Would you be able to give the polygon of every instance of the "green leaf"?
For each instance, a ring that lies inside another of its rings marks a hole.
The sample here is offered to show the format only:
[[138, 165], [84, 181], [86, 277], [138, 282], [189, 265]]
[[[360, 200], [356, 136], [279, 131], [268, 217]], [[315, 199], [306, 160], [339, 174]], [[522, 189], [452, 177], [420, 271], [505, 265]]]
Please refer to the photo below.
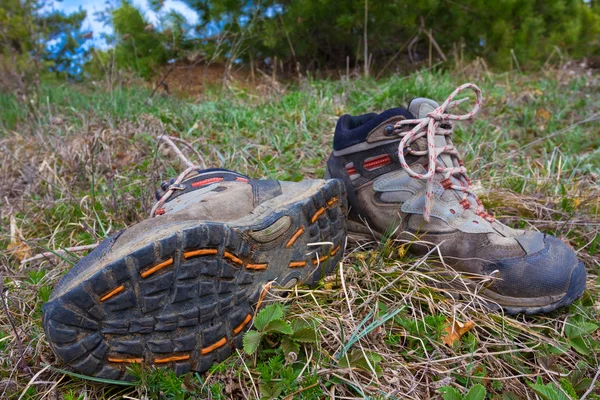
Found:
[[443, 400], [463, 400], [463, 396], [461, 394], [458, 390], [450, 386], [444, 386], [439, 389], [439, 391], [442, 395]]
[[263, 332], [266, 333], [276, 332], [288, 335], [291, 335], [293, 332], [291, 327], [288, 322], [284, 321], [280, 319], [276, 319], [271, 321], [264, 327]]
[[261, 398], [262, 399], [271, 399], [278, 398], [280, 395], [282, 391], [282, 386], [278, 383], [271, 385], [264, 384], [260, 384]]
[[338, 365], [344, 368], [356, 368], [361, 369], [368, 372], [374, 372], [379, 376], [382, 372], [382, 368], [377, 364], [384, 359], [380, 355], [374, 352], [370, 351], [366, 351], [364, 352], [358, 349], [354, 349], [349, 353], [346, 356], [342, 357], [338, 363]]
[[281, 342], [281, 345], [282, 349], [286, 355], [292, 352], [296, 353], [297, 355], [299, 352], [300, 348], [299, 344], [295, 341], [290, 338], [292, 337], [284, 337]]
[[584, 339], [580, 337], [575, 337], [577, 338], [568, 339], [568, 343], [579, 353], [583, 355], [587, 355], [590, 353], [590, 349], [588, 348], [587, 344]]
[[476, 384], [470, 389], [468, 393], [465, 397], [465, 400], [484, 400], [486, 396], [486, 390], [484, 386], [480, 384]]
[[303, 343], [317, 343], [317, 334], [314, 327], [307, 327], [306, 328], [302, 328], [298, 330], [295, 330], [291, 338], [295, 341]]
[[249, 355], [251, 355], [255, 353], [257, 349], [260, 344], [263, 334], [264, 333], [253, 330], [246, 332], [243, 338], [243, 347], [245, 352]]
[[561, 387], [565, 393], [567, 393], [571, 399], [578, 399], [579, 397], [575, 389], [570, 381], [565, 378], [560, 378], [559, 382], [560, 382]]
[[281, 319], [283, 316], [283, 309], [279, 303], [274, 303], [266, 307], [257, 314], [254, 321], [254, 325], [257, 330], [262, 331], [271, 321]]
[[302, 329], [309, 328], [314, 328], [315, 324], [300, 318], [296, 318], [292, 320], [291, 324], [292, 328], [295, 332]]
[[559, 389], [553, 384], [543, 385], [539, 383], [533, 384], [529, 382], [529, 385], [542, 399], [547, 400], [571, 400]]
[[504, 392], [502, 396], [502, 400], [528, 400], [524, 398], [513, 392]]
[[598, 329], [598, 325], [590, 322], [586, 322], [578, 321], [571, 320], [565, 327], [565, 335], [569, 338], [573, 338], [585, 336], [593, 333]]

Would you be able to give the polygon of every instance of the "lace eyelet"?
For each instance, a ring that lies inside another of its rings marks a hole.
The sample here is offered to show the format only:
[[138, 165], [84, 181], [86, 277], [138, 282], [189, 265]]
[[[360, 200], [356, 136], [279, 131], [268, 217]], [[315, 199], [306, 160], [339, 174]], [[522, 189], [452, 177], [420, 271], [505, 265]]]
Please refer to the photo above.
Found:
[[386, 125], [384, 129], [384, 135], [387, 136], [392, 136], [395, 134], [395, 130], [393, 125]]

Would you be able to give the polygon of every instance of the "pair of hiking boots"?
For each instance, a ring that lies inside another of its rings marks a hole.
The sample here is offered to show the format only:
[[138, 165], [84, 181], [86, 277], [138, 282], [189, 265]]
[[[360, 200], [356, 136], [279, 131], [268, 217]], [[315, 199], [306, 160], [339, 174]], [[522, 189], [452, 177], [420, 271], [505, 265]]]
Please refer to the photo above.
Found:
[[[222, 361], [237, 347], [271, 286], [291, 287], [297, 284], [313, 285], [340, 264], [346, 244], [346, 230], [354, 237], [394, 239], [409, 244], [409, 251], [421, 255], [437, 249], [444, 266], [464, 274], [461, 283], [484, 295], [492, 309], [501, 307], [507, 314], [548, 312], [571, 303], [585, 290], [586, 271], [572, 250], [559, 239], [542, 233], [511, 229], [491, 217], [473, 192], [463, 164], [452, 143], [452, 122], [472, 118], [481, 104], [481, 91], [473, 84], [460, 86], [441, 106], [431, 99], [413, 99], [407, 108], [394, 108], [379, 114], [340, 117], [336, 127], [332, 154], [327, 163], [326, 179], [297, 182], [258, 180], [226, 169], [187, 170], [175, 180], [163, 183], [151, 218], [108, 237], [61, 279], [44, 308], [43, 323], [50, 346], [63, 361], [81, 373], [109, 379], [131, 379], [126, 367], [132, 363], [172, 367], [177, 373], [207, 370], [213, 363]], [[476, 93], [475, 109], [463, 116], [447, 113], [461, 102], [453, 98], [468, 88]]]

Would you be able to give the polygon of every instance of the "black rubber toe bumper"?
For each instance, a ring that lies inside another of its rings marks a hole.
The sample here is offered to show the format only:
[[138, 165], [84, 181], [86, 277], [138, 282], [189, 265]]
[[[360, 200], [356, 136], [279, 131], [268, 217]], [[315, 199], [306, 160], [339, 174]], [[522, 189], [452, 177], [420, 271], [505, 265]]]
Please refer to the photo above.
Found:
[[545, 234], [542, 238], [544, 242], [544, 248], [536, 253], [525, 256], [501, 260], [489, 264], [485, 269], [485, 273], [492, 274], [496, 269], [498, 279], [488, 289], [488, 296], [510, 314], [524, 313], [531, 314], [549, 312], [570, 304], [583, 294], [586, 286], [586, 270], [584, 264], [578, 260], [574, 251], [558, 238]]

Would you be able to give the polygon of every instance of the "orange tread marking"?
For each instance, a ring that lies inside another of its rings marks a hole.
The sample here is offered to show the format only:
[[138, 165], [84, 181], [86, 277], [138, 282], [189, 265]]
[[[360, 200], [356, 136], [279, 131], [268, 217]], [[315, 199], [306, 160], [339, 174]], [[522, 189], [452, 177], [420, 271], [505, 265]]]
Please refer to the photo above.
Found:
[[247, 264], [246, 267], [247, 269], [258, 270], [263, 270], [267, 268], [268, 264], [264, 263], [266, 264]]
[[173, 258], [170, 259], [165, 261], [151, 268], [144, 271], [140, 274], [142, 278], [145, 278], [150, 275], [161, 269], [170, 265], [173, 264]]
[[240, 323], [237, 327], [233, 329], [233, 334], [236, 335], [243, 330], [243, 329], [251, 320], [252, 319], [252, 315], [250, 314], [248, 314], [242, 323]]
[[286, 246], [286, 248], [288, 248], [292, 246], [294, 242], [298, 239], [299, 236], [303, 234], [304, 230], [304, 227], [300, 227], [294, 234], [287, 243]]
[[316, 265], [321, 262], [328, 259], [330, 257], [326, 255], [321, 257], [317, 260], [313, 260], [313, 264]]
[[223, 253], [223, 257], [229, 259], [234, 262], [238, 264], [243, 264], [243, 261], [234, 255], [226, 251]]
[[122, 358], [118, 358], [108, 357], [108, 361], [110, 362], [121, 363], [142, 363], [142, 359], [140, 358], [128, 358], [130, 359]]
[[202, 355], [207, 354], [220, 347], [221, 347], [226, 344], [227, 340], [225, 336], [224, 338], [223, 338], [217, 342], [207, 347], [202, 349], [201, 352]]
[[183, 355], [181, 356], [174, 356], [163, 358], [158, 358], [154, 359], [154, 363], [165, 363], [175, 361], [187, 360], [191, 357], [188, 355]]
[[330, 255], [333, 256], [338, 252], [341, 247], [341, 245], [338, 245], [337, 247], [331, 250]]
[[189, 258], [197, 256], [208, 255], [214, 255], [218, 254], [218, 250], [216, 249], [202, 249], [198, 250], [191, 251], [184, 253], [184, 258]]
[[306, 265], [306, 261], [297, 261], [293, 262], [290, 262], [289, 267], [290, 268], [300, 267], [304, 267]]
[[104, 301], [116, 295], [124, 290], [124, 285], [122, 285], [114, 289], [102, 297], [101, 296], [100, 301]]
[[336, 197], [332, 197], [327, 203], [328, 206], [330, 206], [337, 202], [338, 200], [338, 198]]
[[323, 207], [321, 207], [313, 216], [311, 219], [311, 223], [313, 223], [325, 212], [325, 208]]

